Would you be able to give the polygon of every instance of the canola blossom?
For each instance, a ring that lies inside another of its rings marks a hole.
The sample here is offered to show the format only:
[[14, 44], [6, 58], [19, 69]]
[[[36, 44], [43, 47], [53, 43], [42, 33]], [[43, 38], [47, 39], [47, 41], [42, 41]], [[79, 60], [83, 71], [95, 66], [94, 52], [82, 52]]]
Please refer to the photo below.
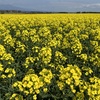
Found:
[[0, 17], [0, 100], [71, 100], [100, 100], [100, 43], [100, 14], [5, 14], [1, 14]]

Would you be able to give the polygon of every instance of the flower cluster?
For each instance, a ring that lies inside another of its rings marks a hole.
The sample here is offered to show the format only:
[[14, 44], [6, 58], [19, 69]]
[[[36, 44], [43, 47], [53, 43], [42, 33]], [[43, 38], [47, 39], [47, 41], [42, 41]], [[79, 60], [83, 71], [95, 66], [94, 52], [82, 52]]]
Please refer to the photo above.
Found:
[[32, 95], [32, 96], [36, 95], [40, 93], [40, 90], [39, 89], [43, 86], [43, 82], [41, 82], [41, 81], [37, 75], [35, 74], [28, 74], [30, 75], [26, 75], [23, 79], [22, 81], [18, 81], [13, 84], [13, 87], [17, 89], [17, 87], [19, 91], [24, 93], [24, 94], [28, 96], [28, 95]]
[[4, 69], [2, 64], [0, 62], [0, 71], [2, 72]]
[[23, 96], [19, 94], [15, 93], [13, 93], [9, 100], [20, 100], [18, 99], [23, 100]]
[[27, 57], [24, 64], [25, 67], [28, 68], [30, 64], [34, 63], [35, 59], [36, 58], [31, 57]]
[[3, 45], [0, 45], [0, 59], [1, 61], [5, 61], [9, 64], [12, 64], [10, 63], [14, 62], [14, 58], [10, 55], [12, 54], [6, 52], [6, 50]]
[[15, 52], [22, 52], [22, 53], [26, 51], [25, 49], [25, 45], [20, 42], [21, 41], [16, 41], [16, 48]]
[[88, 93], [90, 99], [94, 99], [95, 98], [97, 100], [99, 100], [100, 98], [100, 79], [94, 76], [95, 77], [91, 77], [90, 80], [90, 84], [89, 84], [87, 89]]
[[52, 55], [52, 52], [51, 48], [46, 47], [42, 47], [38, 55], [40, 60], [42, 61], [42, 63], [46, 64], [50, 63]]
[[71, 43], [71, 47], [72, 53], [77, 54], [81, 54], [82, 49], [82, 45], [78, 39], [74, 39]]
[[28, 96], [28, 95], [32, 95], [34, 97], [32, 98], [36, 98], [34, 96], [40, 93], [41, 90], [43, 90], [43, 92], [47, 92], [47, 88], [46, 88], [51, 82], [51, 78], [52, 80], [53, 76], [50, 70], [44, 69], [39, 73], [40, 76], [35, 75], [37, 74], [28, 74], [24, 77], [22, 81], [18, 81], [13, 84], [13, 86], [14, 88], [20, 90], [18, 91], [22, 92]]
[[55, 63], [60, 64], [64, 64], [65, 63], [67, 59], [61, 52], [57, 51], [55, 53]]
[[61, 68], [60, 72], [59, 79], [61, 82], [57, 84], [59, 85], [57, 86], [61, 86], [60, 89], [62, 88], [62, 85], [60, 85], [64, 83], [60, 83], [63, 82], [68, 85], [69, 85], [73, 93], [77, 92], [76, 91], [74, 88], [74, 86], [78, 86], [80, 84], [81, 80], [80, 79], [82, 74], [79, 68], [77, 67], [79, 66], [73, 65], [75, 66], [71, 65], [68, 64], [66, 68]]
[[44, 69], [39, 73], [41, 75], [40, 78], [44, 83], [45, 84], [50, 84], [51, 82], [52, 77], [53, 78], [52, 72], [50, 70]]

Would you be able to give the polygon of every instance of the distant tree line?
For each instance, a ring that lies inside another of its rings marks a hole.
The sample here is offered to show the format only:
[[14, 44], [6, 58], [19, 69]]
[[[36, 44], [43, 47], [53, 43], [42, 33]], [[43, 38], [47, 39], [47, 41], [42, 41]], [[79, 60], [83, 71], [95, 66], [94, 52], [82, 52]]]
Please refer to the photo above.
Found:
[[27, 11], [14, 10], [0, 10], [0, 14], [9, 14], [12, 13], [10, 14], [15, 13], [27, 13]]
[[15, 10], [0, 10], [0, 14], [12, 14], [16, 13], [16, 14], [21, 13], [25, 14], [23, 13], [28, 14], [32, 14], [43, 13], [47, 14], [45, 13], [66, 13], [64, 14], [69, 13], [78, 13], [76, 14], [85, 13], [100, 13], [100, 12], [84, 12], [86, 11], [80, 12], [48, 12], [36, 11], [27, 11]]

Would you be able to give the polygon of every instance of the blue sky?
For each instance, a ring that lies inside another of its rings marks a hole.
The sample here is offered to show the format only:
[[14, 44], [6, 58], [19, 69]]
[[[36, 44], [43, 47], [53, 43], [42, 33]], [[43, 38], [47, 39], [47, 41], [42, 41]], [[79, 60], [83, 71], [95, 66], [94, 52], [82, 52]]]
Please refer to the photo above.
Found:
[[100, 0], [0, 0], [0, 4], [5, 4], [9, 5], [7, 4], [11, 5], [24, 8], [33, 10], [46, 11], [100, 11]]

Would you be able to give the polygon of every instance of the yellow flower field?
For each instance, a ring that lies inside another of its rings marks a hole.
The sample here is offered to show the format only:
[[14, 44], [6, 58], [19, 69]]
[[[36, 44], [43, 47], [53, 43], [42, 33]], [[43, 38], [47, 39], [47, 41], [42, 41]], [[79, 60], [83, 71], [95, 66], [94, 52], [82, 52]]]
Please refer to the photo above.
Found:
[[0, 17], [0, 100], [100, 100], [100, 43], [100, 14], [1, 14]]

